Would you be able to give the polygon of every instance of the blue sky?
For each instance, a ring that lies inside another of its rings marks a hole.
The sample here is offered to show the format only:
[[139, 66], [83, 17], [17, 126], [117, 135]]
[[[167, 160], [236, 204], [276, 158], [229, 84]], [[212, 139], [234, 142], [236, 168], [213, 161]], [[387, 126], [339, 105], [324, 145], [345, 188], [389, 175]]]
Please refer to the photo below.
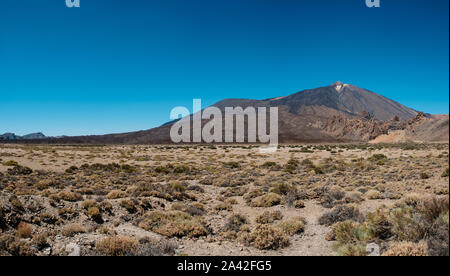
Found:
[[364, 0], [82, 0], [80, 8], [66, 8], [64, 0], [1, 0], [0, 12], [0, 134], [7, 131], [22, 134], [41, 131], [48, 135], [80, 135], [112, 133], [148, 129], [169, 121], [170, 109], [181, 104], [192, 109], [192, 98], [201, 98], [205, 107], [224, 98], [251, 98], [260, 99], [286, 95], [305, 89], [328, 85], [338, 80], [372, 90], [415, 109], [432, 113], [449, 113], [449, 0], [381, 0], [381, 8], [367, 8]]

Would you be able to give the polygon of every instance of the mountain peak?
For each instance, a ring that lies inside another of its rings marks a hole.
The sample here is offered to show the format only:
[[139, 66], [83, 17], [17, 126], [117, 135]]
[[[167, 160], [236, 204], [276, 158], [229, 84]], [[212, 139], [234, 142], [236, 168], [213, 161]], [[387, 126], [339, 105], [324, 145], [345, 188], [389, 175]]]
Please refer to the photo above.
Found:
[[337, 86], [342, 85], [340, 86], [344, 85], [345, 85], [345, 84], [339, 81], [338, 81], [334, 83], [330, 86]]
[[347, 84], [345, 84], [339, 81], [338, 81], [334, 83], [330, 86], [335, 88], [337, 92], [341, 92], [344, 88], [350, 86]]

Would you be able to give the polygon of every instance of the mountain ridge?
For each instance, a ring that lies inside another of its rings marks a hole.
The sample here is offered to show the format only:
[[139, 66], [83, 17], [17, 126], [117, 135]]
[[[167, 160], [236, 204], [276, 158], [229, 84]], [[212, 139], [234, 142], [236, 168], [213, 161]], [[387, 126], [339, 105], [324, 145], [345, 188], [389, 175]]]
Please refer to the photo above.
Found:
[[[228, 98], [220, 101], [212, 105], [224, 111], [225, 107], [278, 107], [279, 129], [279, 143], [314, 143], [331, 142], [335, 143], [348, 142], [368, 142], [382, 135], [386, 135], [395, 130], [405, 130], [406, 135], [412, 139], [420, 139], [424, 141], [448, 141], [448, 135], [443, 134], [448, 127], [448, 115], [428, 115], [417, 111], [372, 91], [340, 82], [336, 82], [328, 86], [304, 90], [285, 96], [261, 100]], [[23, 140], [30, 143], [82, 143], [105, 144], [171, 144], [170, 129], [177, 120], [172, 120], [158, 127], [147, 130], [115, 134], [70, 137], [33, 140]], [[427, 134], [427, 130], [434, 130], [437, 135]], [[420, 135], [414, 135], [415, 128], [420, 129]], [[414, 124], [408, 123], [415, 120]], [[434, 123], [439, 119], [439, 123]]]

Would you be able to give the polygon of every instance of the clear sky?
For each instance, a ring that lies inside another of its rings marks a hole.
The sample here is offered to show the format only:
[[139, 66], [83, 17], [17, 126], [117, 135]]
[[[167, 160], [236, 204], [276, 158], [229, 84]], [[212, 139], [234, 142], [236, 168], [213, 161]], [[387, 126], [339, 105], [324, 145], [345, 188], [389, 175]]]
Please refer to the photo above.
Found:
[[192, 98], [202, 98], [204, 107], [225, 98], [250, 98], [261, 99], [286, 95], [305, 89], [329, 85], [338, 80], [369, 89], [415, 109], [431, 113], [449, 113], [449, 0], [381, 0], [381, 8], [367, 8], [364, 0], [81, 0], [81, 8], [67, 8], [64, 0], [0, 0], [0, 132], [14, 132], [20, 135], [41, 131], [48, 135], [79, 135], [112, 133], [148, 129], [169, 121], [170, 109], [181, 104], [192, 108]]

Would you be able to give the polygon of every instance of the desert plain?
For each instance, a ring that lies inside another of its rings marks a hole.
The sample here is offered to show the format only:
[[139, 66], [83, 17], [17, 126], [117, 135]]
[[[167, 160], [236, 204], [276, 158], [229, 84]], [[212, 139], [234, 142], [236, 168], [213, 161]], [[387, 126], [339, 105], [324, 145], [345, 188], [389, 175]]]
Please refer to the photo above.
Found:
[[38, 145], [0, 144], [0, 255], [48, 255], [179, 256], [242, 256], [251, 255], [268, 256], [381, 255], [394, 256], [449, 255], [449, 145], [441, 143], [427, 144], [363, 144], [346, 144], [280, 145], [277, 152], [261, 154], [257, 145], [104, 145]]

